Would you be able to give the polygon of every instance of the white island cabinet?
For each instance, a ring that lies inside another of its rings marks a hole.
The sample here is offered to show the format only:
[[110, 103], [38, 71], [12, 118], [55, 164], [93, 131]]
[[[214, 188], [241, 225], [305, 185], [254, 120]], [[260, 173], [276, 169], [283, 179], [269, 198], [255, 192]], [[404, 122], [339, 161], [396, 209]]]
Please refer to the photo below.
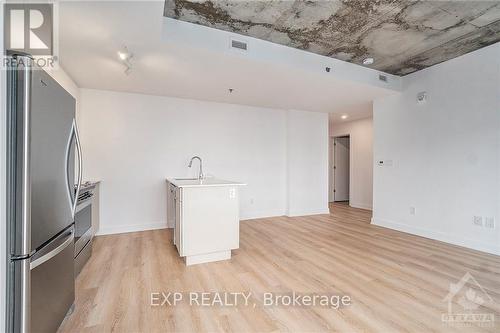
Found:
[[246, 184], [211, 178], [201, 180], [193, 179], [172, 178], [167, 180], [168, 196], [167, 208], [169, 225], [174, 227], [174, 235], [173, 239], [180, 256], [185, 258], [186, 265], [190, 265], [214, 261], [231, 259], [231, 250], [239, 248], [239, 187]]

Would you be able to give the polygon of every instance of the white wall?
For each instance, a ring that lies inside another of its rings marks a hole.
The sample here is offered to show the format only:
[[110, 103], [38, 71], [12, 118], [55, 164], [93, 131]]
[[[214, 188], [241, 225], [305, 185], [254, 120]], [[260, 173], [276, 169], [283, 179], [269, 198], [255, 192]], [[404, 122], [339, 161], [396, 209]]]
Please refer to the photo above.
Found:
[[[309, 131], [299, 134], [311, 144], [318, 146], [313, 150], [319, 155], [327, 155], [327, 149], [321, 150], [322, 140], [327, 138], [327, 119], [325, 114], [259, 108], [165, 97], [82, 89], [81, 94], [81, 107], [80, 128], [84, 157], [84, 178], [102, 180], [101, 193], [101, 234], [126, 231], [159, 228], [166, 226], [166, 189], [165, 178], [192, 176], [197, 173], [197, 165], [191, 170], [187, 166], [191, 156], [198, 155], [203, 158], [205, 174], [247, 183], [241, 194], [241, 219], [269, 216], [285, 215], [287, 206], [287, 119], [309, 121]], [[314, 207], [306, 211], [315, 211], [321, 204], [316, 202], [323, 188], [313, 189], [313, 199], [307, 203]], [[322, 158], [311, 153], [307, 156], [295, 158], [300, 162], [305, 158], [313, 164], [322, 163]], [[317, 172], [321, 165], [301, 172]], [[303, 183], [292, 183], [293, 188], [299, 190]], [[326, 162], [323, 167], [326, 176], [327, 168]], [[319, 176], [313, 176], [313, 185]], [[301, 173], [297, 172], [297, 177], [304, 177]], [[316, 134], [319, 130], [323, 135]]]
[[[393, 166], [374, 167], [374, 223], [380, 225], [500, 255], [500, 43], [493, 45], [404, 77], [402, 95], [375, 101], [374, 106], [374, 160], [393, 160]], [[474, 215], [496, 218], [496, 230], [473, 226]], [[417, 93], [427, 91], [429, 101], [422, 106], [416, 103]], [[410, 215], [410, 206], [416, 207], [416, 215]]]
[[292, 110], [288, 111], [287, 128], [287, 177], [288, 191], [287, 216], [294, 216], [318, 214], [328, 214], [328, 114], [324, 113], [316, 113], [301, 111]]
[[330, 125], [329, 133], [331, 138], [330, 143], [330, 192], [330, 201], [333, 201], [333, 145], [332, 143], [333, 137], [348, 135], [350, 136], [350, 177], [349, 181], [350, 185], [349, 191], [350, 195], [349, 202], [350, 206], [358, 208], [368, 209], [372, 209], [373, 193], [373, 118], [367, 118], [345, 122], [336, 122]]

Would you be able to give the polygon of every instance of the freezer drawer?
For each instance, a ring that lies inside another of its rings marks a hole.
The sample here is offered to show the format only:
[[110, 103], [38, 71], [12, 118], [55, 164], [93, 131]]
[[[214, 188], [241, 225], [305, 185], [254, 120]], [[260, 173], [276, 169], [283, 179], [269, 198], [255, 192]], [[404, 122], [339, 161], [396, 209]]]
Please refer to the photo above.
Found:
[[74, 274], [74, 233], [73, 226], [65, 231], [55, 239], [40, 250], [31, 260], [31, 332], [56, 332], [58, 328], [74, 301], [75, 297]]

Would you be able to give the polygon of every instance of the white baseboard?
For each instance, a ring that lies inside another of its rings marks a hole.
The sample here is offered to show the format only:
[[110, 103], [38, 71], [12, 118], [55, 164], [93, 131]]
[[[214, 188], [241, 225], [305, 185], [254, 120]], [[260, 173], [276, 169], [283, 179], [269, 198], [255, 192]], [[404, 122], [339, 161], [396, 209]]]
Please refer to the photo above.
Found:
[[240, 220], [245, 220], [256, 219], [273, 217], [286, 215], [284, 209], [275, 209], [273, 210], [252, 211], [250, 212], [241, 212], [240, 215]]
[[328, 208], [323, 209], [298, 210], [295, 210], [287, 212], [283, 210], [273, 210], [256, 212], [246, 213], [247, 214], [242, 213], [239, 220], [247, 220], [265, 218], [281, 216], [295, 217], [302, 216], [314, 215], [325, 214], [331, 214]]
[[96, 234], [97, 236], [102, 235], [116, 234], [132, 232], [151, 230], [162, 229], [167, 228], [166, 222], [158, 222], [156, 223], [151, 223], [132, 225], [124, 225], [105, 227], [100, 227]]
[[423, 237], [448, 243], [496, 255], [500, 255], [500, 245], [484, 243], [473, 239], [432, 230], [419, 228], [399, 223], [385, 219], [377, 218], [372, 218], [372, 224], [383, 227]]
[[325, 208], [313, 209], [295, 210], [291, 210], [287, 212], [286, 216], [291, 217], [306, 216], [311, 215], [330, 214], [329, 208], [327, 207]]
[[349, 206], [354, 208], [358, 208], [368, 210], [372, 210], [372, 205], [368, 204], [352, 202], [349, 202]]

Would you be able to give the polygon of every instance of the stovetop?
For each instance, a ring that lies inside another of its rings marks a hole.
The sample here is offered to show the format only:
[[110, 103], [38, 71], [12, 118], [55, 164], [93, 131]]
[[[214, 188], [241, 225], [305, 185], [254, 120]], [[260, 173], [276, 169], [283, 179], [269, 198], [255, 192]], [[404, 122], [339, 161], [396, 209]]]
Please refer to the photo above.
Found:
[[87, 181], [88, 182], [83, 182], [81, 185], [80, 190], [81, 192], [88, 189], [94, 189], [97, 184], [97, 182], [93, 182]]

